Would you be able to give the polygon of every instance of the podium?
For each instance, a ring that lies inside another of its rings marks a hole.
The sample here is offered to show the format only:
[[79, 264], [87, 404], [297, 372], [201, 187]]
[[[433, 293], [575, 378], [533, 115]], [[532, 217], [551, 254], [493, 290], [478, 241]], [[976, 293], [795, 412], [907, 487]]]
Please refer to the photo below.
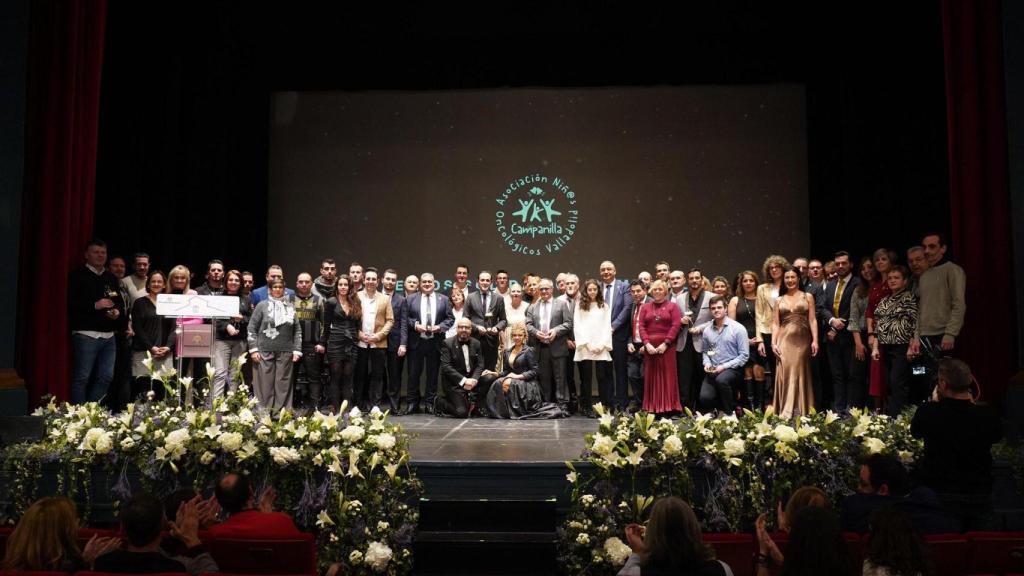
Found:
[[[156, 312], [159, 316], [183, 318], [224, 319], [239, 315], [239, 296], [225, 296], [174, 294], [157, 294]], [[178, 342], [177, 361], [179, 402], [182, 401], [180, 385], [183, 358], [212, 358], [215, 339], [215, 323], [204, 324], [180, 325], [176, 328]], [[192, 386], [186, 390], [184, 401], [187, 405], [192, 403]]]

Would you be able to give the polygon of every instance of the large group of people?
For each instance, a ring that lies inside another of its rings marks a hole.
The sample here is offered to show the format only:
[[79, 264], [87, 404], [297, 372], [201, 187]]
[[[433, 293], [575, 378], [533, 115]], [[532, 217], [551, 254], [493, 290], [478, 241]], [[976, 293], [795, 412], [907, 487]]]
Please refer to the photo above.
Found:
[[[711, 276], [699, 267], [679, 271], [663, 260], [633, 280], [620, 279], [615, 262], [601, 262], [593, 279], [568, 271], [545, 277], [529, 273], [517, 280], [507, 270], [479, 270], [473, 283], [468, 266], [456, 266], [453, 282], [442, 290], [431, 272], [399, 278], [398, 271], [350, 264], [344, 274], [332, 258], [321, 260], [319, 277], [302, 271], [289, 289], [281, 266], [268, 267], [265, 285], [254, 289], [251, 272], [226, 269], [220, 260], [209, 261], [203, 283], [193, 290], [190, 270], [178, 264], [166, 274], [152, 267], [147, 254], [135, 254], [131, 276], [124, 258], [107, 259], [105, 243], [89, 242], [85, 265], [70, 274], [69, 314], [75, 363], [70, 395], [74, 403], [108, 396], [110, 403], [124, 405], [149, 386], [149, 366], [166, 367], [182, 352], [182, 334], [206, 329], [203, 318], [157, 316], [155, 303], [160, 293], [238, 296], [237, 315], [213, 320], [211, 362], [215, 372], [209, 395], [215, 397], [249, 379], [258, 401], [273, 412], [285, 407], [336, 411], [343, 401], [366, 408], [376, 405], [397, 415], [427, 412], [460, 417], [475, 415], [516, 418], [592, 415], [595, 401], [616, 411], [641, 410], [670, 416], [690, 409], [728, 413], [741, 408], [771, 408], [788, 418], [814, 409], [868, 407], [894, 414], [926, 397], [935, 374], [935, 361], [953, 352], [965, 315], [963, 269], [945, 258], [945, 239], [932, 233], [907, 251], [908, 270], [893, 250], [881, 249], [855, 263], [847, 252], [837, 252], [829, 262], [770, 255], [760, 271], [744, 270], [733, 277]], [[242, 376], [230, 373], [233, 358], [248, 356]]]

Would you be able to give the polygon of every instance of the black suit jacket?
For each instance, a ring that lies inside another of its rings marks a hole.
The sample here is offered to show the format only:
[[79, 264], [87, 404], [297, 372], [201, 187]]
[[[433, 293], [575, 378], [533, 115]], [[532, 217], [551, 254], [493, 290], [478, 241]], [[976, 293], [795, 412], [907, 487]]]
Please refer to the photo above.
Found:
[[388, 335], [388, 350], [396, 350], [401, 345], [407, 345], [408, 325], [406, 318], [406, 298], [396, 291], [391, 295], [390, 300], [391, 305], [395, 322], [394, 326]]
[[453, 387], [458, 387], [463, 378], [479, 379], [482, 373], [484, 361], [481, 350], [480, 342], [474, 338], [469, 338], [469, 352], [470, 365], [467, 369], [458, 336], [454, 336], [445, 340], [444, 344], [441, 348], [440, 355], [441, 374], [444, 382]]
[[500, 331], [506, 328], [507, 324], [504, 302], [504, 298], [492, 290], [490, 294], [489, 310], [485, 311], [483, 305], [483, 293], [479, 291], [471, 293], [466, 304], [466, 317], [470, 319], [474, 326], [473, 332], [475, 337], [485, 340], [490, 344], [497, 345], [497, 335], [485, 335], [478, 331], [477, 326], [488, 326], [486, 315], [488, 311], [492, 314], [490, 326], [496, 327]]
[[[828, 281], [820, 297], [816, 297], [817, 314], [827, 328], [830, 321], [834, 316], [832, 311], [839, 279]], [[843, 320], [848, 324], [850, 312], [850, 305], [855, 289], [859, 283], [859, 278], [851, 273], [849, 280], [844, 287], [840, 298], [839, 313], [837, 317]], [[842, 330], [845, 331], [846, 327]]]
[[[405, 316], [407, 337], [406, 342], [408, 349], [412, 350], [417, 348], [421, 339], [421, 334], [415, 331], [415, 325], [420, 322], [421, 306], [423, 294], [418, 292], [407, 297], [405, 303]], [[449, 300], [444, 294], [436, 294], [436, 316], [434, 323], [440, 328], [433, 338], [442, 338], [444, 334], [454, 323], [454, 318]]]

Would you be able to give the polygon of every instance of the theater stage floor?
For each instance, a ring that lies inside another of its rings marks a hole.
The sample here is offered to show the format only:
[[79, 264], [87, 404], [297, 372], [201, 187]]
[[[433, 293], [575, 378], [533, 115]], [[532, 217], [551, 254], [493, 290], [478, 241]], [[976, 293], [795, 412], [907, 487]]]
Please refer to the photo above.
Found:
[[584, 446], [584, 435], [597, 430], [599, 421], [582, 417], [548, 420], [534, 420], [516, 421], [481, 418], [464, 419], [440, 418], [429, 415], [411, 415], [390, 419], [414, 436], [411, 442], [411, 458], [414, 463], [561, 463], [578, 458]]

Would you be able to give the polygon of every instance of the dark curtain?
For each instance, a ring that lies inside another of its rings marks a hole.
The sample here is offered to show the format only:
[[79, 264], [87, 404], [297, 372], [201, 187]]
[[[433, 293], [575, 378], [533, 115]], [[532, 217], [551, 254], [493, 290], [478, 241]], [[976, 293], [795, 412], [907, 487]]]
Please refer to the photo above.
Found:
[[971, 366], [982, 387], [984, 398], [1001, 403], [1012, 369], [1015, 346], [1012, 250], [1007, 172], [1006, 119], [1000, 1], [996, 0], [969, 2], [942, 0], [942, 10], [945, 54], [952, 247], [955, 261], [963, 267], [967, 276], [967, 320], [957, 342], [961, 355]]
[[71, 268], [83, 265], [84, 246], [93, 232], [95, 177], [100, 86], [107, 4], [105, 0], [54, 0], [32, 3], [29, 58], [26, 179], [21, 240], [19, 302], [19, 370], [28, 384], [31, 405], [37, 405], [40, 397], [49, 393], [64, 401], [68, 396], [70, 376], [70, 343], [67, 318], [67, 277]]

